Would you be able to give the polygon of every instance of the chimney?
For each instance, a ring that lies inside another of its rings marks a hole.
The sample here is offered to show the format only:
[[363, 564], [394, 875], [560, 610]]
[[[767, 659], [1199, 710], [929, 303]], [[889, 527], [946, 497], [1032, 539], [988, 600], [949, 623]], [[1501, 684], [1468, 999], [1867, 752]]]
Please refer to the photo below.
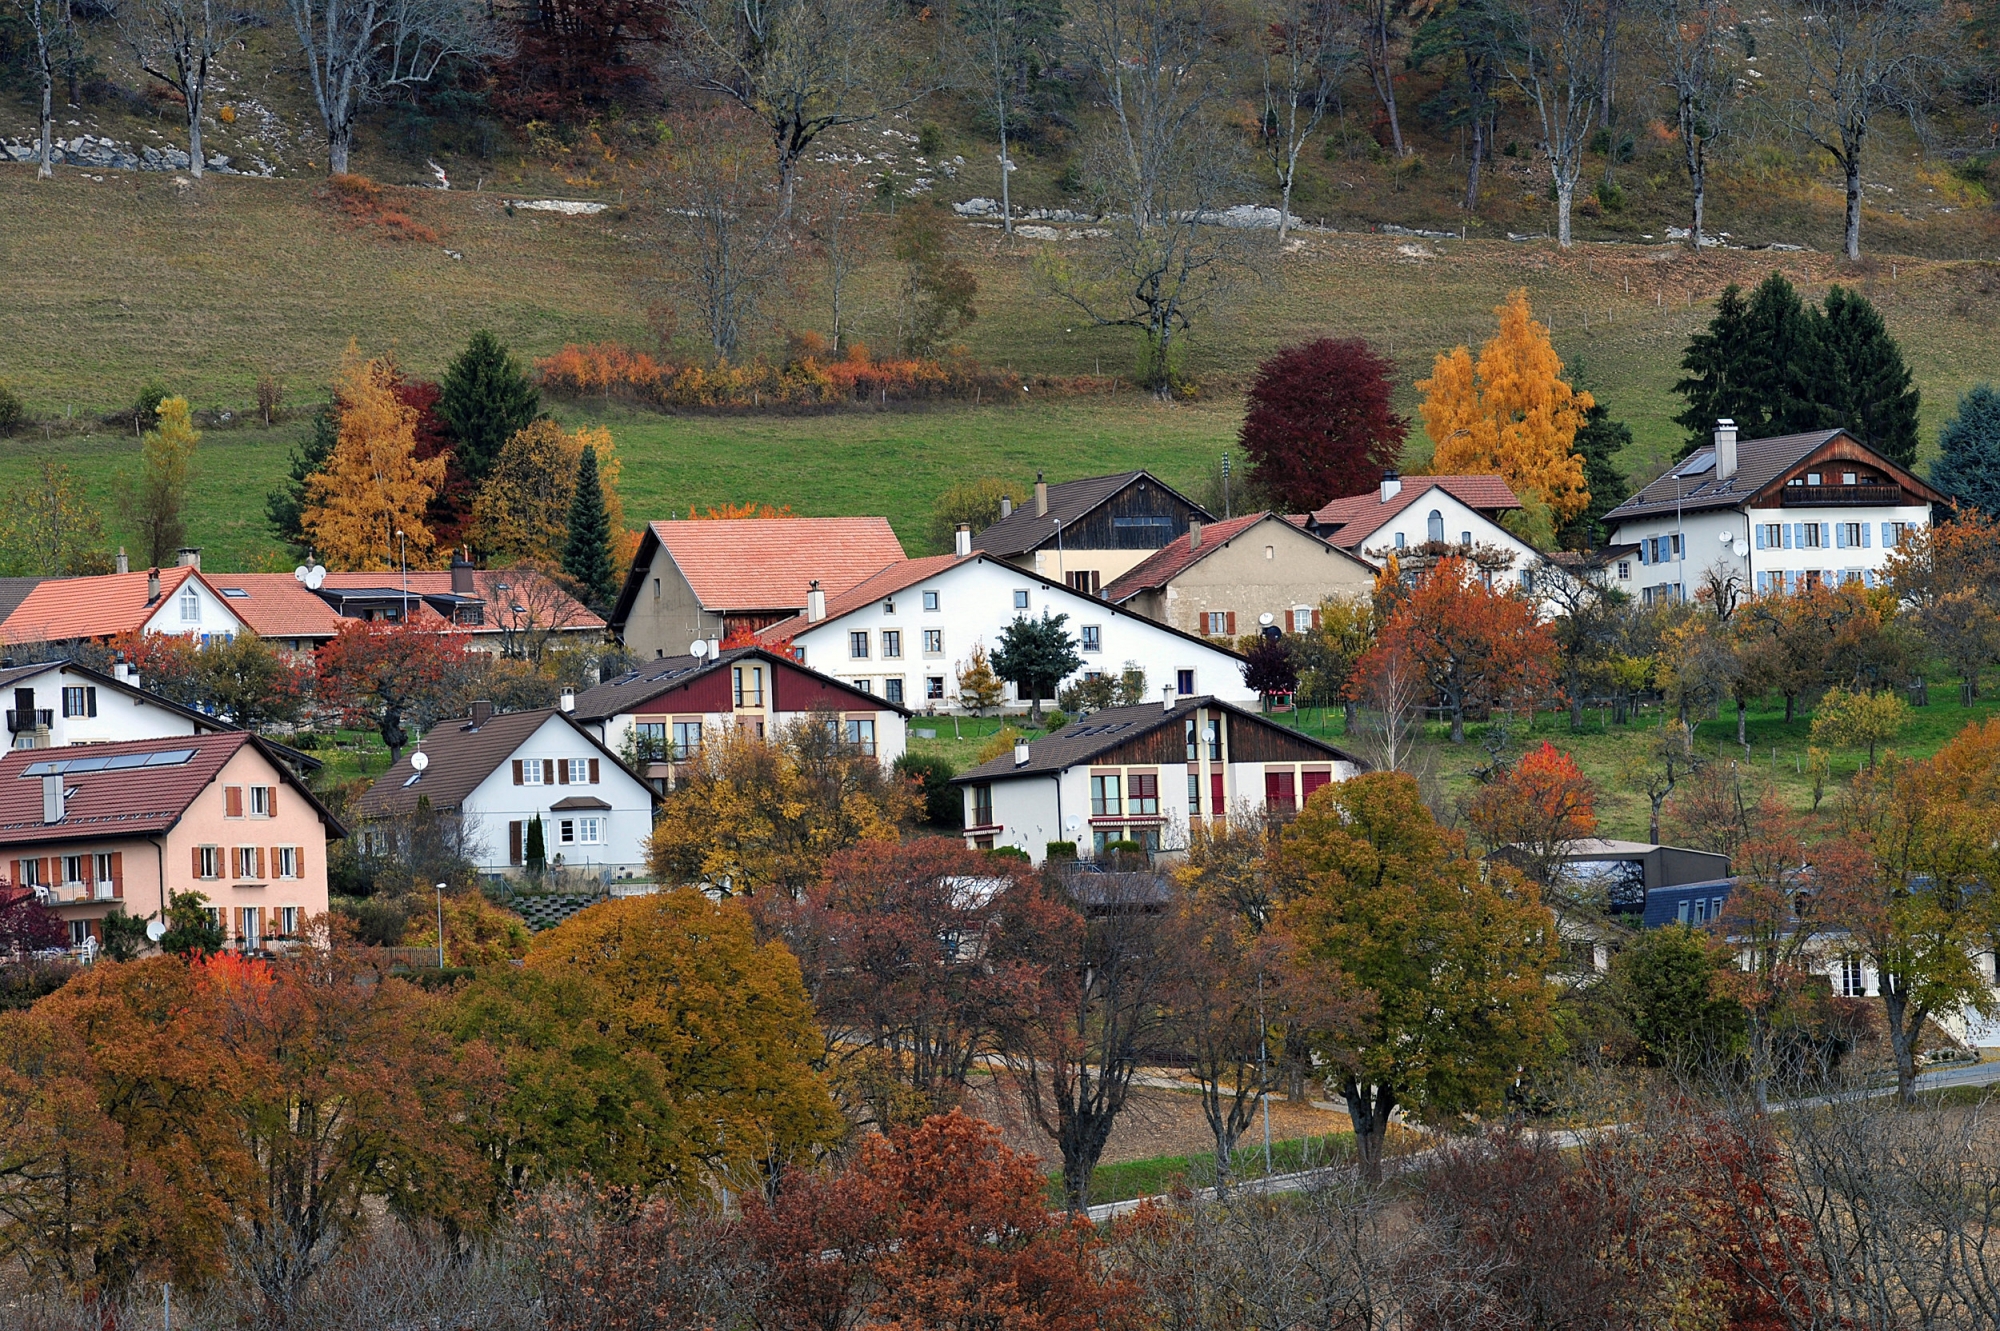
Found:
[[133, 688], [137, 689], [141, 687], [140, 672], [136, 663], [126, 662], [118, 667], [118, 677]]
[[962, 523], [957, 525], [955, 536], [955, 554], [960, 557], [968, 556], [971, 552], [971, 530], [969, 524]]
[[65, 815], [66, 794], [65, 787], [65, 776], [61, 774], [43, 776], [43, 819], [45, 824], [61, 823]]
[[1176, 691], [1173, 685], [1167, 685], [1162, 688], [1164, 710], [1170, 712], [1174, 709], [1177, 699]]
[[160, 598], [160, 578], [158, 568], [148, 570], [147, 596], [148, 604], [155, 602]]
[[1013, 510], [1013, 502], [1010, 496], [1002, 496], [1000, 503], [1000, 515], [1002, 519], [1011, 516]]
[[1722, 418], [1717, 420], [1713, 436], [1715, 455], [1715, 474], [1718, 480], [1728, 479], [1737, 472], [1737, 429], [1733, 419]]
[[129, 560], [125, 549], [122, 545], [118, 550], [116, 555], [115, 570], [118, 574], [126, 574], [130, 573]]
[[1401, 492], [1402, 484], [1399, 474], [1393, 467], [1383, 473], [1380, 485], [1380, 502], [1385, 504], [1390, 502]]
[[1191, 520], [1189, 524], [1190, 550], [1197, 551], [1201, 548], [1203, 525], [1200, 520]]
[[177, 551], [176, 566], [191, 568], [198, 572], [201, 568], [201, 549], [197, 547], [182, 547]]
[[475, 595], [473, 575], [475, 566], [461, 550], [454, 553], [450, 568], [451, 574], [451, 590], [456, 595], [469, 597]]
[[1048, 510], [1048, 487], [1043, 478], [1043, 474], [1038, 470], [1034, 493], [1035, 517], [1046, 517]]
[[470, 715], [470, 722], [467, 729], [475, 731], [484, 725], [493, 715], [493, 703], [489, 700], [476, 700], [471, 704]]
[[1030, 744], [1025, 738], [1017, 738], [1014, 748], [1014, 762], [1017, 767], [1025, 765], [1030, 761]]
[[560, 693], [559, 707], [565, 713], [570, 713], [574, 711], [576, 699], [574, 687], [565, 686]]
[[810, 584], [806, 605], [806, 617], [809, 623], [816, 623], [826, 618], [826, 598], [818, 580], [813, 580]]

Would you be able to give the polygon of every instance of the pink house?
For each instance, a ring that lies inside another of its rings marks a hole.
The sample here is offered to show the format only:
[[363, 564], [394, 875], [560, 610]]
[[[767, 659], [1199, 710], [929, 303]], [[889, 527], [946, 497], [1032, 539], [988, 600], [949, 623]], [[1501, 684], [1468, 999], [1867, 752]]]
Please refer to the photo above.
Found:
[[232, 945], [249, 950], [299, 933], [307, 920], [328, 910], [327, 843], [345, 834], [338, 822], [257, 736], [237, 731], [52, 749], [15, 750], [0, 758], [0, 870], [16, 885], [33, 889], [67, 921], [73, 945], [102, 937], [102, 918], [116, 909], [141, 918], [162, 917], [170, 893], [202, 893]]

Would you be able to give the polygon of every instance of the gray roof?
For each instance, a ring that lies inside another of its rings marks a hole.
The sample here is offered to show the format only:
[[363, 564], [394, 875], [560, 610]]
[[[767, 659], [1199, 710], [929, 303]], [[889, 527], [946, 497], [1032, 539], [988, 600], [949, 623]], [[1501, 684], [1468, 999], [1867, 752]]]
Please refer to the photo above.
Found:
[[[475, 729], [467, 718], [440, 723], [394, 763], [358, 800], [355, 813], [364, 820], [409, 814], [422, 796], [438, 811], [459, 810], [464, 799], [505, 762], [547, 721], [557, 717], [584, 738], [610, 765], [631, 774], [621, 761], [571, 718], [554, 707], [494, 714]], [[412, 782], [417, 773], [411, 758], [420, 750], [430, 759], [419, 780]], [[651, 792], [639, 777], [632, 779]]]
[[572, 716], [580, 722], [596, 722], [630, 712], [659, 695], [684, 686], [703, 675], [749, 657], [759, 659], [812, 676], [826, 687], [839, 690], [867, 703], [868, 707], [912, 715], [910, 709], [859, 689], [846, 682], [813, 670], [796, 660], [758, 645], [724, 649], [717, 656], [697, 657], [686, 655], [656, 658], [631, 671], [578, 694]]
[[1366, 761], [1336, 746], [1292, 728], [1279, 726], [1259, 715], [1208, 695], [1179, 696], [1172, 711], [1157, 703], [1103, 709], [1080, 718], [1056, 732], [1030, 744], [1029, 762], [1017, 765], [1011, 751], [982, 764], [954, 779], [959, 783], [1053, 774], [1090, 761], [1106, 752], [1166, 726], [1183, 726], [1197, 708], [1225, 711], [1249, 723], [1270, 728], [1326, 753], [1329, 759], [1349, 762], [1366, 769]]
[[1048, 485], [1048, 512], [1038, 516], [1031, 501], [972, 537], [972, 548], [1004, 558], [1023, 554], [1054, 542], [1057, 520], [1065, 529], [1134, 483], [1143, 481], [1161, 488], [1194, 508], [1206, 520], [1214, 520], [1202, 507], [1141, 469], [1103, 476], [1085, 478]]
[[0, 621], [4, 619], [13, 612], [39, 584], [47, 579], [39, 577], [0, 577]]
[[1896, 476], [1904, 488], [1938, 502], [1943, 498], [1924, 482], [1871, 449], [1845, 429], [1833, 429], [1737, 442], [1738, 467], [1734, 476], [1720, 479], [1715, 474], [1713, 446], [1701, 447], [1604, 516], [1605, 524], [1665, 513], [1740, 508], [1814, 452], [1843, 435], [1855, 447], [1864, 451], [1876, 465]]

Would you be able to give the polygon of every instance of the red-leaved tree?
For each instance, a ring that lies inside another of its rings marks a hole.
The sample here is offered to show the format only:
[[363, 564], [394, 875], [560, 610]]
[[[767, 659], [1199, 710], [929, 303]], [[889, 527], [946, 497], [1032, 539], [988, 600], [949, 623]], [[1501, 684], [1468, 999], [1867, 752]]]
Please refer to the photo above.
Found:
[[1435, 700], [1452, 718], [1452, 743], [1463, 744], [1466, 711], [1533, 703], [1553, 682], [1554, 642], [1527, 600], [1487, 585], [1471, 562], [1448, 556], [1426, 571], [1413, 585], [1383, 587], [1384, 624], [1375, 645], [1357, 667], [1357, 676], [1365, 680], [1385, 669], [1390, 658], [1408, 658], [1423, 672]]
[[402, 722], [411, 715], [430, 720], [451, 707], [469, 663], [464, 635], [453, 630], [400, 622], [344, 620], [337, 634], [317, 651], [317, 668], [322, 700], [340, 709], [350, 724], [374, 724], [395, 761], [409, 738]]
[[426, 521], [439, 547], [457, 546], [465, 539], [476, 484], [460, 464], [450, 428], [437, 411], [442, 388], [433, 381], [399, 378], [393, 387], [397, 398], [414, 412], [415, 457], [422, 462], [444, 455], [447, 468], [426, 509]]
[[1252, 464], [1251, 478], [1283, 512], [1309, 511], [1335, 498], [1366, 491], [1399, 459], [1409, 421], [1391, 410], [1395, 366], [1361, 339], [1323, 339], [1283, 349], [1262, 363], [1246, 395], [1248, 409], [1238, 437]]
[[1545, 901], [1563, 860], [1578, 841], [1596, 835], [1595, 786], [1578, 766], [1573, 756], [1546, 741], [1526, 754], [1503, 775], [1480, 789], [1467, 806], [1468, 821], [1490, 851], [1511, 846], [1513, 860], [1526, 876], [1543, 888]]

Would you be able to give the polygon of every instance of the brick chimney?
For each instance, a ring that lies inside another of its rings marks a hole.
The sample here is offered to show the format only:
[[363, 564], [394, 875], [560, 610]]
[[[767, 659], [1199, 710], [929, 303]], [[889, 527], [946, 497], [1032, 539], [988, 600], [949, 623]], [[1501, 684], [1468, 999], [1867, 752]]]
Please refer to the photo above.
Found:
[[451, 576], [451, 590], [456, 595], [469, 597], [475, 595], [473, 574], [476, 567], [461, 550], [455, 552], [450, 566]]
[[1046, 517], [1048, 510], [1048, 487], [1043, 477], [1043, 473], [1038, 471], [1034, 492], [1035, 516], [1040, 517]]
[[482, 727], [492, 716], [494, 709], [491, 700], [476, 700], [471, 704], [469, 724], [466, 729], [475, 731]]

